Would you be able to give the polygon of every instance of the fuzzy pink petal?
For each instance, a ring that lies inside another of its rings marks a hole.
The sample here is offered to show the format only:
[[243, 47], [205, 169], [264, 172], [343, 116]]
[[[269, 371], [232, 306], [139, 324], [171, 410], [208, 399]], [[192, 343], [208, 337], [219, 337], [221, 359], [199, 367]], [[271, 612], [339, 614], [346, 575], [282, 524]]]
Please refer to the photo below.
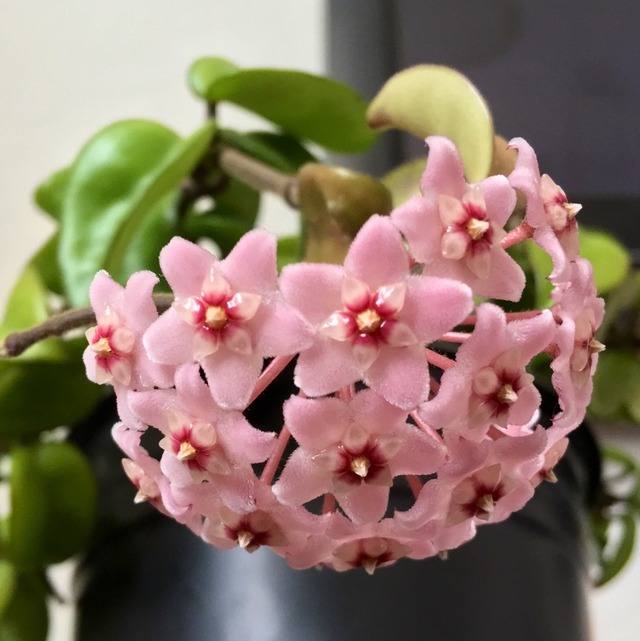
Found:
[[219, 422], [216, 426], [220, 439], [229, 454], [229, 458], [238, 463], [251, 464], [265, 461], [271, 454], [276, 444], [276, 434], [272, 432], [264, 432], [255, 428], [238, 412], [230, 412], [224, 420]]
[[525, 363], [546, 348], [552, 340], [554, 336], [556, 326], [551, 310], [543, 310], [541, 314], [531, 319], [515, 321], [510, 322], [508, 326], [509, 331], [513, 337], [516, 344], [520, 347], [522, 358]]
[[160, 254], [160, 264], [164, 275], [177, 298], [187, 297], [200, 294], [203, 283], [209, 274], [212, 266], [217, 262], [215, 257], [205, 249], [180, 237], [175, 237], [162, 250]]
[[299, 448], [291, 454], [279, 479], [273, 486], [273, 492], [282, 502], [288, 505], [301, 505], [323, 494], [330, 488], [332, 472], [314, 463], [308, 452]]
[[247, 355], [233, 353], [223, 348], [214, 354], [204, 359], [202, 363], [213, 399], [219, 405], [225, 409], [245, 409], [261, 372], [263, 359], [256, 354]]
[[276, 356], [295, 353], [304, 350], [311, 346], [313, 339], [310, 328], [301, 315], [295, 308], [281, 301], [264, 301], [250, 325], [255, 342], [255, 351], [264, 356]]
[[507, 178], [501, 175], [495, 175], [482, 180], [478, 185], [483, 194], [488, 218], [496, 223], [500, 227], [504, 226], [514, 210], [516, 202], [516, 195], [515, 190], [511, 187]]
[[319, 396], [334, 392], [354, 382], [360, 378], [360, 374], [353, 357], [351, 343], [339, 342], [329, 339], [320, 339], [316, 344], [299, 355], [295, 371], [295, 384], [306, 394], [310, 396]]
[[402, 447], [393, 459], [389, 463], [393, 476], [404, 474], [429, 474], [435, 472], [439, 466], [444, 462], [445, 447], [428, 435], [409, 425], [405, 425], [395, 434], [402, 440]]
[[439, 214], [437, 200], [433, 197], [418, 197], [412, 198], [395, 209], [390, 216], [393, 222], [406, 238], [409, 244], [410, 252], [417, 261], [428, 263], [432, 257], [439, 254], [443, 229]]
[[540, 394], [533, 385], [529, 385], [518, 392], [518, 399], [511, 407], [509, 413], [509, 423], [517, 425], [524, 425], [528, 423], [540, 405], [541, 399]]
[[343, 402], [335, 398], [317, 399], [306, 399], [295, 396], [284, 403], [284, 413], [285, 423], [296, 440], [307, 450], [318, 452], [338, 442], [349, 424], [349, 407]]
[[379, 521], [384, 515], [387, 508], [389, 493], [389, 488], [370, 485], [362, 484], [346, 494], [338, 497], [340, 505], [347, 515], [356, 523], [366, 523]]
[[401, 318], [410, 325], [419, 339], [425, 343], [432, 342], [444, 333], [452, 329], [470, 313], [473, 307], [472, 291], [464, 284], [449, 279], [413, 276], [409, 280], [409, 287]]
[[431, 136], [426, 139], [429, 150], [426, 169], [421, 179], [420, 186], [422, 193], [426, 194], [432, 191], [461, 199], [465, 190], [464, 171], [458, 150], [450, 140], [441, 136]]
[[442, 377], [440, 389], [434, 399], [422, 404], [418, 412], [420, 418], [434, 429], [442, 429], [447, 428], [454, 424], [462, 409], [467, 406], [470, 389], [470, 380], [460, 369], [455, 367], [446, 371]]
[[113, 312], [118, 312], [115, 310], [121, 308], [124, 301], [124, 288], [113, 280], [106, 271], [102, 270], [95, 275], [90, 286], [89, 293], [90, 303], [96, 314], [99, 322], [101, 317], [105, 314], [108, 308]]
[[330, 314], [337, 310], [343, 309], [341, 294], [343, 275], [343, 269], [336, 265], [302, 263], [286, 266], [283, 270], [280, 280], [280, 288], [286, 301], [298, 309], [311, 324], [319, 324], [325, 321]]
[[383, 433], [387, 434], [394, 431], [395, 427], [403, 425], [407, 415], [405, 411], [389, 403], [372, 390], [363, 390], [355, 395], [349, 404], [349, 408], [353, 421], [362, 425], [366, 425], [368, 432], [372, 434], [379, 433]]
[[382, 286], [394, 284], [403, 280], [407, 276], [409, 267], [409, 260], [400, 235], [388, 217], [373, 215], [362, 227], [353, 241], [345, 260], [345, 272], [368, 285], [372, 291]]
[[420, 345], [405, 347], [386, 347], [382, 349], [377, 359], [366, 373], [365, 380], [366, 384], [392, 404], [403, 409], [414, 409], [425, 396], [429, 378], [427, 363]]
[[256, 292], [262, 294], [272, 291], [276, 288], [277, 278], [276, 253], [276, 237], [263, 230], [256, 229], [244, 234], [226, 258], [219, 263], [220, 272], [225, 276], [234, 291]]
[[127, 308], [123, 310], [122, 317], [122, 321], [133, 331], [139, 333], [143, 333], [150, 324], [157, 318], [158, 314], [157, 310], [152, 298], [153, 289], [158, 282], [158, 277], [153, 273], [149, 271], [140, 271], [131, 275], [126, 285], [124, 296], [124, 304]]
[[163, 314], [148, 328], [143, 337], [143, 342], [150, 359], [159, 363], [174, 365], [194, 361], [194, 329], [183, 321], [172, 307]]

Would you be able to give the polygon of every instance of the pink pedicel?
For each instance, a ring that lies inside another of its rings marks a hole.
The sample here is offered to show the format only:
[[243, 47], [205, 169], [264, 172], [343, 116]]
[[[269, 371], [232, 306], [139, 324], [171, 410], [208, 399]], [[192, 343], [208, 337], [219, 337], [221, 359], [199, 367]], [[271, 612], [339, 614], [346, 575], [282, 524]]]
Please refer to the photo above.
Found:
[[[443, 555], [472, 538], [480, 525], [502, 521], [525, 505], [541, 482], [555, 482], [554, 467], [567, 449], [567, 435], [582, 422], [591, 394], [593, 377], [602, 345], [594, 336], [603, 319], [603, 302], [596, 292], [591, 265], [579, 255], [576, 215], [580, 209], [549, 176], [540, 173], [534, 150], [520, 137], [511, 141], [519, 156], [513, 173], [467, 184], [458, 151], [448, 139], [429, 137], [429, 156], [418, 195], [385, 216], [372, 215], [357, 234], [342, 265], [297, 263], [276, 271], [276, 238], [262, 229], [248, 232], [222, 261], [194, 243], [176, 237], [161, 251], [160, 264], [175, 297], [171, 308], [158, 317], [151, 293], [158, 278], [147, 271], [134, 274], [123, 288], [102, 271], [94, 278], [90, 294], [98, 325], [88, 331], [84, 359], [89, 379], [114, 386], [121, 420], [112, 433], [124, 454], [123, 469], [134, 485], [135, 502], [147, 502], [220, 549], [240, 548], [250, 552], [266, 546], [296, 569], [323, 566], [339, 571], [362, 567], [368, 574], [402, 559]], [[501, 302], [521, 299], [526, 275], [505, 249], [525, 240], [535, 243], [553, 259], [551, 308], [505, 313]], [[288, 371], [293, 370], [293, 389], [282, 408], [283, 425], [275, 431], [246, 409]], [[529, 369], [533, 357], [546, 353], [559, 408], [546, 427], [539, 425], [541, 398]], [[516, 206], [516, 188], [527, 198], [523, 220], [508, 232], [504, 229]], [[396, 495], [413, 499], [399, 507]]]

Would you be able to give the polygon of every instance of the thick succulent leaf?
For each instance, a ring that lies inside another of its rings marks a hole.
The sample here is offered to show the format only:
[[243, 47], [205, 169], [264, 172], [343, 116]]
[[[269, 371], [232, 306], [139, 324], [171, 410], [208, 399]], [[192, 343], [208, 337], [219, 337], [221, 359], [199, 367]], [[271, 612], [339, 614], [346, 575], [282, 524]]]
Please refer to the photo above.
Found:
[[270, 132], [250, 132], [242, 133], [230, 130], [221, 130], [220, 135], [221, 142], [242, 152], [276, 169], [288, 174], [294, 174], [303, 164], [316, 161], [315, 157], [295, 138], [289, 135]]
[[34, 193], [34, 199], [39, 208], [59, 222], [62, 212], [63, 204], [71, 173], [71, 169], [68, 167], [59, 170], [44, 181], [37, 187]]
[[0, 559], [0, 622], [2, 619], [5, 611], [14, 593], [17, 581], [17, 573], [15, 567], [10, 563], [4, 559]]
[[32, 258], [30, 264], [38, 273], [47, 289], [51, 292], [59, 295], [63, 294], [64, 288], [62, 280], [62, 276], [59, 265], [58, 256], [59, 231], [56, 231], [40, 248]]
[[207, 57], [196, 60], [191, 66], [188, 72], [188, 83], [191, 90], [195, 95], [207, 100], [207, 94], [211, 86], [217, 81], [226, 76], [233, 75], [241, 70], [237, 66], [225, 59], [218, 57]]
[[7, 605], [4, 613], [0, 618], [0, 640], [5, 641], [46, 641], [48, 628], [47, 590], [44, 578], [41, 573], [31, 572], [21, 572], [17, 574], [15, 584], [10, 601]]
[[41, 443], [13, 448], [11, 455], [11, 509], [7, 547], [9, 557], [16, 564], [26, 567], [35, 567], [60, 562], [81, 551], [86, 545], [95, 523], [97, 504], [97, 488], [91, 467], [82, 453], [69, 443]]
[[27, 359], [28, 351], [23, 358], [0, 360], [0, 446], [16, 439], [28, 439], [44, 431], [63, 425], [71, 426], [88, 414], [102, 396], [103, 389], [88, 381], [80, 360], [86, 341], [80, 338], [72, 342], [60, 342], [56, 347], [55, 355], [45, 361], [43, 357]]
[[594, 268], [594, 276], [596, 287], [600, 293], [604, 293], [620, 285], [628, 273], [630, 266], [630, 256], [625, 247], [612, 236], [606, 232], [590, 229], [580, 228], [580, 241], [581, 255], [589, 260]]
[[[0, 328], [0, 340], [5, 338], [8, 334], [29, 328], [40, 323], [49, 317], [48, 299], [49, 293], [41, 276], [34, 266], [30, 264], [23, 271], [10, 294]], [[39, 342], [18, 358], [21, 361], [59, 361], [68, 359], [68, 353], [61, 340], [53, 338]], [[0, 363], [0, 367], [10, 362]]]
[[366, 103], [354, 90], [336, 81], [303, 72], [274, 69], [250, 69], [233, 71], [233, 67], [222, 65], [220, 58], [205, 58], [195, 62], [189, 74], [191, 86], [198, 95], [211, 103], [223, 101], [230, 102], [257, 114], [274, 123], [297, 138], [310, 140], [330, 150], [348, 153], [363, 152], [371, 146], [377, 137], [368, 127], [365, 119]]
[[304, 260], [312, 262], [342, 263], [352, 241], [364, 223], [374, 214], [386, 215], [392, 210], [392, 199], [388, 189], [379, 181], [368, 175], [346, 169], [311, 163], [304, 166], [298, 173], [298, 183], [303, 232]]
[[87, 303], [89, 285], [96, 272], [104, 267], [115, 279], [120, 280], [124, 257], [148, 216], [167, 193], [176, 188], [193, 169], [208, 148], [215, 125], [211, 122], [187, 139], [181, 141], [174, 132], [156, 123], [145, 121], [123, 121], [110, 126], [95, 135], [83, 149], [74, 163], [64, 203], [59, 250], [60, 263], [67, 292], [73, 304], [80, 305]]
[[467, 179], [472, 183], [489, 176], [494, 154], [494, 133], [492, 117], [487, 104], [472, 83], [460, 73], [447, 67], [436, 65], [419, 65], [400, 72], [390, 78], [371, 103], [366, 114], [369, 124], [374, 130], [402, 129], [422, 139], [432, 135], [442, 135], [452, 140], [460, 151]]
[[635, 355], [631, 352], [609, 349], [599, 355], [598, 367], [594, 377], [594, 390], [589, 410], [593, 415], [609, 420], [632, 420], [640, 422], [640, 369], [640, 363]]
[[285, 266], [292, 263], [300, 262], [302, 259], [302, 253], [301, 240], [299, 235], [294, 235], [285, 237], [278, 238], [277, 245], [277, 259], [278, 269], [280, 270]]
[[420, 158], [406, 162], [395, 168], [380, 179], [390, 192], [394, 208], [402, 204], [414, 196], [420, 195], [420, 191], [419, 186], [421, 177], [425, 170], [426, 162], [426, 158]]

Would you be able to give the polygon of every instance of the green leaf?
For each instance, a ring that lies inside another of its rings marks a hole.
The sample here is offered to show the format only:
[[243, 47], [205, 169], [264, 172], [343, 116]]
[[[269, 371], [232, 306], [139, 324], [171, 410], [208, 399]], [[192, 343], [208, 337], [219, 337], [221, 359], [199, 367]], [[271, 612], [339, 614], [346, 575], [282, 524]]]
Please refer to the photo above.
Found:
[[594, 279], [599, 293], [604, 293], [620, 285], [628, 273], [630, 266], [630, 256], [624, 246], [608, 233], [591, 229], [579, 228], [581, 256], [588, 259], [594, 267]]
[[293, 235], [295, 236], [290, 236], [278, 238], [277, 245], [277, 258], [278, 270], [282, 270], [282, 268], [288, 264], [300, 262], [302, 258], [302, 253], [301, 240], [299, 235]]
[[42, 443], [14, 448], [11, 454], [11, 510], [9, 526], [8, 554], [12, 561], [21, 566], [34, 567], [60, 562], [81, 551], [87, 544], [94, 526], [97, 507], [97, 487], [90, 465], [82, 453], [70, 443]]
[[621, 537], [613, 553], [614, 554], [603, 554], [600, 560], [601, 564], [601, 574], [597, 583], [598, 587], [606, 584], [620, 572], [630, 559], [635, 545], [636, 533], [636, 523], [633, 514], [626, 514], [615, 521], [622, 527]]
[[494, 133], [492, 117], [487, 104], [472, 83], [459, 72], [444, 66], [426, 64], [409, 68], [396, 74], [389, 79], [371, 103], [367, 112], [368, 123], [375, 131], [393, 128], [405, 130], [421, 139], [434, 135], [446, 136], [453, 141], [459, 150], [469, 182], [475, 182], [489, 176], [494, 152]]
[[295, 174], [302, 165], [316, 160], [314, 156], [295, 138], [289, 135], [270, 132], [252, 132], [242, 133], [230, 130], [221, 130], [220, 135], [221, 142], [281, 171], [288, 174]]
[[551, 257], [532, 240], [526, 240], [523, 244], [526, 249], [527, 256], [534, 282], [535, 294], [535, 307], [542, 308], [548, 308], [552, 303], [550, 296], [553, 289], [553, 285], [548, 279], [552, 271], [553, 265]]
[[110, 126], [95, 135], [83, 149], [74, 163], [64, 204], [59, 251], [60, 263], [66, 288], [72, 303], [79, 305], [87, 303], [89, 285], [97, 271], [104, 268], [117, 280], [122, 280], [122, 266], [126, 253], [142, 227], [146, 218], [166, 194], [177, 187], [192, 170], [208, 148], [214, 129], [212, 121], [189, 138], [182, 141], [170, 130], [156, 123], [145, 121], [123, 121]]
[[633, 353], [619, 350], [609, 349], [599, 355], [598, 367], [594, 376], [594, 389], [590, 406], [590, 412], [602, 418], [624, 420], [630, 417], [640, 420], [640, 410], [638, 399], [640, 392], [640, 363]]
[[61, 343], [58, 347], [61, 351], [60, 360], [12, 359], [0, 360], [0, 442], [29, 439], [43, 431], [64, 425], [71, 426], [88, 414], [104, 393], [102, 388], [87, 380], [80, 358], [86, 342], [84, 338], [72, 343]]
[[59, 170], [48, 178], [37, 187], [34, 193], [34, 199], [38, 207], [54, 219], [59, 221], [62, 213], [64, 199], [68, 186], [71, 172], [71, 168], [67, 167]]
[[56, 231], [40, 248], [32, 258], [30, 263], [40, 276], [46, 288], [51, 292], [59, 295], [63, 294], [64, 288], [62, 280], [62, 276], [59, 265], [58, 258], [59, 231]]
[[385, 185], [391, 194], [394, 208], [402, 204], [414, 196], [420, 195], [419, 184], [426, 165], [426, 158], [419, 158], [400, 165], [381, 178], [381, 182]]
[[45, 583], [41, 575], [36, 573], [19, 573], [16, 582], [11, 599], [6, 608], [4, 614], [0, 619], [0, 641], [45, 641], [47, 637], [48, 626], [47, 592]]
[[196, 94], [211, 103], [223, 101], [230, 102], [255, 113], [272, 122], [297, 138], [310, 140], [333, 151], [352, 153], [364, 152], [371, 147], [377, 136], [368, 127], [365, 119], [366, 103], [354, 90], [336, 81], [303, 72], [274, 69], [262, 69], [234, 70], [229, 66], [225, 67], [218, 58], [203, 58], [195, 62], [189, 74], [190, 83]]
[[17, 580], [17, 573], [14, 566], [5, 560], [0, 559], [0, 622], [2, 619], [5, 611], [13, 595]]
[[188, 83], [191, 90], [194, 94], [206, 100], [209, 88], [219, 80], [227, 76], [233, 75], [240, 70], [237, 66], [225, 59], [217, 57], [206, 57], [195, 61], [191, 66], [188, 73]]

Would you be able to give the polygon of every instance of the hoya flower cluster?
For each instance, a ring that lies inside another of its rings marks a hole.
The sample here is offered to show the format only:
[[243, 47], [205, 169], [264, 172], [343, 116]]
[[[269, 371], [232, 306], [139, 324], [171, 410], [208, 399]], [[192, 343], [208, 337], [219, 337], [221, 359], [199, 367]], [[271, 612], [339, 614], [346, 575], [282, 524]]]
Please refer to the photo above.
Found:
[[[511, 176], [493, 176], [473, 185], [466, 184], [458, 152], [449, 140], [432, 136], [420, 193], [386, 217], [373, 216], [355, 237], [343, 265], [300, 263], [276, 271], [276, 239], [261, 229], [247, 233], [223, 261], [182, 238], [174, 238], [161, 252], [161, 267], [176, 300], [159, 318], [151, 296], [157, 278], [147, 271], [134, 274], [124, 289], [103, 272], [97, 275], [90, 291], [98, 325], [87, 332], [86, 368], [91, 380], [114, 385], [121, 419], [114, 429], [115, 439], [125, 453], [124, 470], [137, 488], [136, 501], [148, 501], [217, 547], [253, 550], [266, 545], [297, 569], [320, 565], [340, 570], [363, 566], [369, 573], [402, 557], [421, 558], [445, 552], [472, 538], [479, 524], [501, 521], [524, 505], [542, 480], [555, 480], [552, 469], [567, 447], [567, 434], [582, 421], [591, 392], [591, 379], [602, 345], [593, 338], [603, 316], [603, 301], [596, 296], [590, 265], [579, 256], [575, 206], [548, 176], [540, 175], [534, 151], [521, 138], [512, 141], [520, 156]], [[529, 237], [552, 257], [552, 308], [507, 314], [494, 301], [519, 301], [526, 275], [505, 249]], [[292, 394], [282, 405], [282, 429], [272, 432], [248, 409], [290, 362], [295, 364]], [[526, 366], [541, 352], [549, 354], [559, 410], [548, 427], [537, 425], [541, 397]], [[516, 188], [526, 196], [525, 220], [508, 234], [504, 228], [516, 205]], [[153, 457], [147, 444], [155, 442], [161, 454]]]

